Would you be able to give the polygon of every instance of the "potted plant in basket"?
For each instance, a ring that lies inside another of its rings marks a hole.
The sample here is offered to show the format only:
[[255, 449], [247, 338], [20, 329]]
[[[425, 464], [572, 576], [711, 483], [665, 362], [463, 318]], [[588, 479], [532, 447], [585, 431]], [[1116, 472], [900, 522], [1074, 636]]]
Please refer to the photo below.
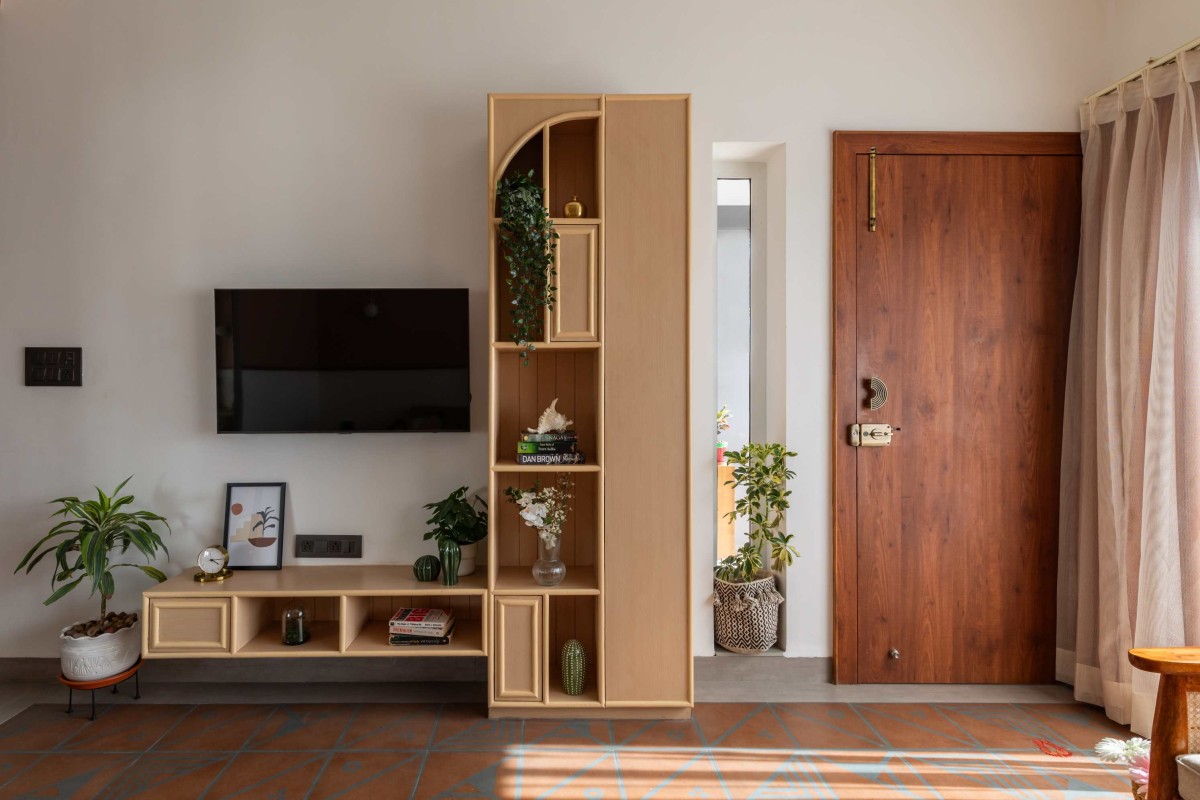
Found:
[[556, 288], [555, 282], [554, 254], [559, 236], [544, 203], [544, 192], [531, 173], [517, 174], [501, 180], [497, 186], [500, 214], [498, 229], [506, 271], [505, 282], [511, 296], [510, 314], [513, 323], [512, 339], [522, 348], [521, 357], [525, 366], [529, 363], [528, 353], [535, 349], [535, 340], [541, 336], [546, 309], [553, 309]]
[[473, 574], [476, 567], [477, 543], [488, 535], [488, 518], [486, 502], [476, 495], [466, 499], [468, 488], [464, 486], [450, 493], [446, 499], [423, 506], [434, 513], [425, 523], [433, 527], [423, 536], [424, 540], [437, 539], [442, 565], [441, 573], [443, 585], [456, 585], [458, 577]]
[[[779, 610], [784, 598], [777, 591], [774, 571], [789, 565], [798, 553], [791, 544], [792, 536], [784, 533], [782, 527], [791, 492], [785, 486], [795, 473], [787, 467], [787, 458], [796, 456], [780, 444], [749, 443], [740, 450], [726, 453], [726, 460], [734, 465], [733, 482], [743, 493], [728, 516], [732, 519], [743, 516], [749, 523], [748, 541], [714, 568], [716, 644], [735, 652], [754, 653], [768, 650], [777, 640]], [[769, 551], [771, 568], [763, 560]]]
[[[108, 612], [107, 604], [115, 592], [114, 570], [124, 567], [135, 568], [159, 582], [166, 580], [166, 574], [149, 563], [161, 551], [166, 553], [166, 547], [153, 524], [160, 523], [170, 532], [166, 519], [152, 512], [132, 510], [133, 495], [119, 495], [128, 482], [128, 477], [110, 495], [97, 488], [98, 499], [85, 501], [75, 497], [62, 497], [50, 502], [61, 506], [51, 517], [65, 517], [30, 549], [14, 571], [28, 573], [49, 555], [55, 560], [50, 587], [58, 586], [44, 602], [47, 607], [87, 581], [93, 596], [100, 595], [99, 618], [69, 625], [61, 631], [61, 666], [64, 677], [73, 680], [96, 680], [118, 674], [133, 665], [140, 655], [140, 637], [136, 631], [139, 619], [136, 612]], [[147, 564], [132, 563], [124, 559], [131, 547], [146, 558]]]

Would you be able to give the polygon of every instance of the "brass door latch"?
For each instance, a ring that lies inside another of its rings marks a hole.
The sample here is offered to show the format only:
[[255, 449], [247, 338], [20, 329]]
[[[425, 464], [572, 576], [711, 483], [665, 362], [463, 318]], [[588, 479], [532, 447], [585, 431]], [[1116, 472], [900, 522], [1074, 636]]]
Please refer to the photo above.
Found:
[[887, 424], [877, 423], [859, 424], [851, 424], [849, 429], [850, 443], [852, 447], [881, 447], [888, 446], [892, 443], [893, 433], [899, 429]]

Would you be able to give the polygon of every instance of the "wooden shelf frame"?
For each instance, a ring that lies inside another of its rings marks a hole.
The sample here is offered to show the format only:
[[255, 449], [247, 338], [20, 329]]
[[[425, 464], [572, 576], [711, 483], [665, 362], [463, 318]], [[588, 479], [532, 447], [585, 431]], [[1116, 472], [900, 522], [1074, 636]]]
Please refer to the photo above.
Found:
[[[497, 653], [489, 673], [489, 704], [496, 708], [603, 709], [602, 694], [603, 645], [603, 587], [604, 387], [604, 122], [602, 96], [530, 97], [496, 95], [489, 97], [489, 209], [495, 209], [495, 186], [514, 156], [531, 140], [540, 139], [543, 148], [542, 187], [553, 224], [574, 234], [592, 228], [588, 278], [594, 339], [575, 330], [571, 335], [576, 341], [554, 341], [555, 320], [550, 309], [545, 314], [541, 339], [530, 355], [531, 366], [517, 365], [518, 346], [504, 337], [503, 300], [507, 290], [502, 281], [497, 218], [488, 217], [490, 265], [489, 458], [489, 505], [497, 511], [506, 500], [502, 493], [515, 475], [568, 473], [590, 484], [589, 536], [593, 563], [569, 564], [565, 581], [557, 587], [540, 587], [531, 580], [529, 566], [505, 563], [500, 554], [499, 512], [490, 515], [488, 583], [495, 604], [505, 599], [538, 598], [542, 629], [529, 668], [535, 668], [542, 687], [540, 699], [519, 701], [497, 697], [496, 672], [504, 654]], [[553, 609], [563, 602], [590, 602], [594, 619], [593, 654], [595, 674], [589, 677], [591, 691], [578, 698], [567, 697], [549, 676], [557, 673], [558, 652], [550, 653]], [[562, 392], [559, 409], [577, 418], [586, 465], [517, 465], [514, 455], [516, 427], [533, 425], [540, 411]], [[566, 144], [557, 134], [573, 127], [593, 139], [575, 152], [593, 151], [593, 180], [581, 180], [593, 194], [580, 197], [588, 216], [577, 218], [558, 217], [565, 194], [553, 185], [555, 177], [580, 168], [577, 162], [567, 169], [555, 162], [555, 143]], [[498, 120], [496, 103], [505, 101], [522, 106], [514, 117], [529, 114], [540, 104], [580, 104], [575, 110], [558, 109], [558, 113], [534, 122], [497, 160], [497, 128], [511, 130], [506, 120]], [[529, 392], [533, 376], [537, 402], [524, 398], [518, 403], [513, 397], [515, 391]], [[549, 372], [523, 372], [551, 362], [555, 365]], [[491, 639], [503, 642], [501, 632], [495, 631]], [[501, 625], [499, 614], [493, 614], [493, 624]]]
[[[489, 597], [485, 572], [463, 577], [456, 586], [416, 581], [410, 565], [358, 565], [321, 567], [287, 566], [280, 570], [243, 571], [220, 583], [197, 583], [190, 570], [146, 591], [143, 596], [143, 656], [147, 658], [254, 658], [359, 657], [486, 657], [489, 651]], [[456, 619], [453, 638], [449, 645], [397, 647], [387, 644], [386, 621], [397, 607], [421, 604], [452, 609]], [[294, 606], [305, 607], [313, 637], [303, 645], [289, 646], [281, 644], [281, 610]], [[198, 612], [210, 607], [224, 610], [215, 624], [223, 628], [217, 636], [207, 628], [191, 642], [186, 638]]]

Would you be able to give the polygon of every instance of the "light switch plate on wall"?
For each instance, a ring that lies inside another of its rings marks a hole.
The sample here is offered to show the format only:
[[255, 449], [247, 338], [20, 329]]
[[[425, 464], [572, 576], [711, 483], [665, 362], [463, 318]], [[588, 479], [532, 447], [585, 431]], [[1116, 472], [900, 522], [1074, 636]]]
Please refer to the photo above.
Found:
[[82, 347], [25, 347], [25, 386], [71, 386], [78, 387], [82, 385]]
[[296, 535], [295, 540], [295, 558], [362, 558], [362, 535]]

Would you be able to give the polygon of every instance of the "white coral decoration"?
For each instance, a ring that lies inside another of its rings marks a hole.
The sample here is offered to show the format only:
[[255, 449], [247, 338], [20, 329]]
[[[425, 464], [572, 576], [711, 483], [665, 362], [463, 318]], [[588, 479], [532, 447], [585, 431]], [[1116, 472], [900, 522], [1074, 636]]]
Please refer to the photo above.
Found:
[[1139, 756], [1148, 755], [1150, 751], [1150, 741], [1139, 737], [1135, 737], [1128, 740], [1109, 738], [1102, 739], [1094, 748], [1096, 756], [1102, 761], [1109, 763], [1117, 763], [1128, 765]]
[[564, 414], [560, 413], [556, 409], [557, 398], [555, 398], [547, 409], [543, 411], [540, 417], [536, 428], [527, 429], [531, 433], [536, 433], [563, 432], [573, 424], [573, 421], [566, 418]]

